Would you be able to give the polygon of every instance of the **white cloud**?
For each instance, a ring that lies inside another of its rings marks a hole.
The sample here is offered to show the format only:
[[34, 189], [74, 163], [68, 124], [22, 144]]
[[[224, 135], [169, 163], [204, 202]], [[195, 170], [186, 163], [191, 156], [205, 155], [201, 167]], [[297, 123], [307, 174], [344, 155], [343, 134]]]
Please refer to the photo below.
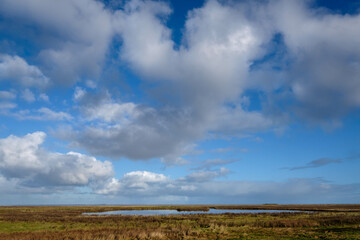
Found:
[[131, 102], [123, 103], [119, 103], [113, 100], [108, 92], [98, 96], [98, 97], [90, 94], [85, 90], [80, 88], [76, 88], [74, 95], [74, 99], [82, 104], [80, 109], [87, 121], [94, 121], [98, 120], [103, 121], [108, 123], [125, 124], [130, 121], [136, 119], [140, 115], [143, 110], [139, 110], [139, 107], [135, 104]]
[[76, 87], [73, 95], [74, 100], [76, 100], [77, 101], [82, 99], [86, 93], [86, 90], [83, 89], [79, 87]]
[[38, 186], [88, 186], [89, 184], [96, 183], [109, 179], [113, 174], [113, 169], [111, 163], [107, 161], [103, 162], [98, 160], [93, 157], [79, 153], [71, 152], [65, 154], [54, 152], [49, 152], [41, 147], [47, 135], [43, 132], [35, 132], [21, 137], [14, 136], [12, 135], [6, 138], [0, 140], [0, 170], [1, 174], [9, 179], [18, 179], [19, 185], [40, 187]]
[[[146, 79], [155, 80], [173, 81], [176, 86], [180, 88], [189, 104], [203, 104], [212, 105], [221, 103], [225, 100], [238, 96], [242, 91], [250, 61], [262, 52], [261, 44], [269, 40], [270, 35], [263, 31], [261, 25], [253, 22], [246, 18], [244, 13], [248, 10], [245, 6], [231, 6], [223, 5], [215, 1], [208, 1], [204, 7], [192, 11], [188, 16], [184, 31], [184, 38], [185, 44], [181, 46], [179, 50], [174, 50], [174, 44], [171, 38], [171, 32], [157, 16], [160, 14], [167, 15], [171, 13], [165, 3], [133, 1], [137, 3], [130, 5], [124, 15], [124, 25], [119, 26], [124, 42], [122, 50], [122, 59], [129, 62], [134, 69], [141, 73]], [[152, 5], [159, 5], [155, 9]]]
[[41, 100], [45, 102], [49, 102], [49, 98], [47, 94], [43, 93], [41, 93], [38, 98], [40, 99], [38, 100]]
[[22, 91], [22, 95], [21, 96], [26, 102], [31, 103], [35, 101], [35, 97], [32, 91], [28, 89], [26, 89]]
[[[209, 170], [214, 167], [222, 165], [234, 163], [235, 162], [239, 160], [229, 159], [231, 160], [215, 159], [209, 159], [202, 162], [199, 167], [193, 168], [193, 170], [201, 170], [206, 169], [204, 170]], [[224, 152], [233, 151], [237, 149], [225, 148], [219, 148], [221, 149], [216, 149], [215, 152], [224, 153]]]
[[[42, 49], [39, 53], [39, 59], [44, 58], [51, 67], [41, 67], [62, 82], [72, 82], [80, 76], [95, 75], [100, 71], [107, 49], [113, 36], [118, 33], [122, 39], [120, 59], [141, 75], [142, 79], [150, 82], [155, 81], [161, 83], [148, 95], [158, 103], [154, 108], [132, 102], [125, 102], [105, 96], [86, 97], [87, 93], [84, 89], [76, 88], [73, 99], [80, 102], [80, 110], [86, 120], [96, 123], [79, 131], [76, 139], [71, 139], [74, 146], [85, 148], [90, 152], [116, 158], [147, 159], [158, 157], [166, 164], [182, 164], [187, 163], [182, 156], [193, 142], [202, 138], [208, 132], [256, 131], [273, 127], [281, 122], [268, 119], [259, 112], [248, 112], [239, 107], [235, 110], [226, 110], [221, 106], [228, 101], [235, 101], [247, 85], [248, 70], [252, 60], [264, 54], [263, 44], [271, 39], [271, 31], [267, 29], [262, 14], [245, 14], [262, 10], [260, 6], [241, 4], [225, 5], [213, 0], [207, 2], [204, 6], [189, 13], [185, 24], [183, 44], [176, 50], [171, 39], [171, 30], [167, 28], [165, 22], [171, 11], [167, 3], [151, 1], [130, 1], [125, 4], [123, 10], [113, 11], [106, 10], [101, 3], [88, 0], [74, 1], [67, 0], [54, 4], [38, 1], [31, 4], [25, 1], [5, 1], [2, 11], [7, 18], [15, 19], [21, 25], [25, 19], [30, 24], [45, 28], [44, 35], [53, 37], [55, 33], [58, 39], [47, 44], [48, 49]], [[230, 127], [228, 122], [238, 122]], [[38, 14], [47, 9], [46, 14]]]
[[101, 119], [107, 122], [120, 122], [122, 118], [123, 119], [136, 118], [139, 113], [135, 110], [137, 106], [133, 103], [113, 103], [109, 102], [101, 105], [96, 108], [89, 108], [85, 110], [88, 112], [84, 113], [88, 116], [89, 120], [94, 120]]
[[235, 135], [238, 133], [242, 134], [250, 132], [255, 132], [262, 131], [270, 129], [275, 128], [284, 124], [288, 121], [287, 117], [283, 115], [279, 115], [275, 117], [270, 117], [259, 111], [245, 111], [241, 106], [237, 105], [232, 107], [223, 107], [218, 109], [217, 117], [214, 120], [214, 124], [213, 128], [215, 131], [219, 131], [226, 134]]
[[164, 175], [146, 171], [136, 171], [130, 172], [125, 174], [121, 180], [113, 178], [105, 185], [99, 186], [100, 188], [96, 190], [97, 193], [102, 194], [126, 194], [133, 195], [141, 193], [142, 194], [153, 194], [153, 190], [158, 187], [168, 182], [169, 178]]
[[167, 178], [167, 177], [162, 174], [158, 174], [146, 171], [133, 171], [135, 172], [130, 172], [125, 174], [123, 180], [126, 181], [132, 182], [136, 181], [143, 182], [147, 182], [151, 183], [156, 182], [163, 182], [168, 179]]
[[[129, 67], [139, 75], [145, 90], [144, 103], [112, 97], [108, 94], [90, 94], [81, 88], [76, 88], [73, 98], [79, 105], [79, 109], [88, 126], [78, 130], [75, 134], [70, 133], [69, 141], [75, 146], [83, 148], [92, 153], [117, 158], [143, 159], [158, 158], [166, 164], [184, 164], [188, 148], [195, 142], [206, 137], [209, 132], [215, 136], [222, 134], [240, 136], [245, 133], [270, 130], [281, 132], [282, 126], [288, 124], [295, 112], [297, 116], [315, 121], [330, 120], [330, 127], [341, 127], [340, 117], [360, 107], [359, 88], [359, 35], [356, 27], [359, 21], [359, 14], [344, 16], [308, 8], [307, 1], [288, 1], [276, 0], [263, 3], [206, 1], [203, 7], [189, 11], [183, 30], [183, 41], [176, 47], [166, 21], [172, 12], [167, 3], [155, 1], [128, 0], [120, 10], [106, 9], [100, 1], [84, 0], [75, 1], [67, 0], [52, 3], [36, 0], [30, 3], [24, 0], [14, 1], [4, 0], [0, 10], [5, 19], [11, 19], [19, 29], [26, 23], [39, 29], [43, 33], [30, 41], [44, 47], [36, 50], [36, 62], [42, 63], [41, 69], [30, 65], [17, 56], [2, 55], [4, 65], [16, 62], [23, 70], [17, 72], [32, 76], [31, 81], [26, 81], [16, 75], [17, 81], [35, 86], [47, 79], [41, 71], [63, 83], [73, 83], [79, 79], [88, 79], [85, 83], [89, 88], [102, 87], [102, 82], [96, 80], [102, 71], [108, 48], [115, 36], [121, 36], [121, 46], [113, 51], [112, 65]], [[252, 105], [251, 98], [244, 96], [249, 88], [261, 91], [257, 110], [248, 110]], [[38, 113], [52, 119], [71, 119], [64, 112], [53, 113], [44, 109]], [[4, 68], [2, 75], [16, 76], [11, 68]], [[282, 69], [274, 71], [271, 67], [280, 65]], [[281, 40], [274, 40], [275, 35], [281, 35]], [[28, 112], [22, 112], [24, 116], [33, 116]], [[275, 49], [277, 44], [281, 46], [281, 50]]]
[[184, 147], [183, 147], [182, 151], [178, 152], [174, 151], [173, 153], [165, 155], [165, 156], [160, 158], [160, 161], [166, 165], [167, 166], [174, 166], [185, 165], [189, 163], [190, 162], [182, 157], [182, 156], [187, 155], [187, 150], [186, 152], [187, 147], [188, 146]]
[[187, 180], [193, 182], [200, 182], [209, 181], [215, 178], [225, 176], [231, 171], [228, 168], [222, 167], [218, 170], [216, 171], [201, 171], [192, 173], [186, 176]]
[[73, 134], [73, 130], [67, 134], [61, 134], [63, 138], [71, 141], [73, 146], [84, 148], [88, 149], [89, 152], [114, 158], [125, 157], [137, 160], [159, 157], [168, 164], [181, 164], [186, 161], [178, 157], [183, 154], [188, 152], [192, 145], [188, 140], [184, 141], [190, 136], [198, 134], [199, 130], [196, 125], [189, 125], [190, 117], [188, 112], [172, 108], [168, 109], [156, 109], [132, 103], [133, 102], [124, 103], [112, 98], [108, 92], [96, 94], [91, 94], [82, 89], [77, 88], [74, 95], [74, 99], [80, 103], [79, 109], [85, 120], [93, 124]]
[[0, 54], [0, 81], [7, 81], [11, 82], [13, 81], [25, 87], [34, 87], [43, 88], [49, 83], [49, 79], [44, 75], [38, 67], [29, 64], [22, 58], [18, 56], [12, 56], [4, 54]]
[[9, 102], [0, 102], [0, 109], [6, 109], [4, 110], [12, 109], [17, 107], [17, 104]]
[[[172, 12], [166, 3], [147, 1], [129, 1], [123, 10], [115, 13], [118, 20], [115, 24], [116, 31], [120, 33], [123, 41], [120, 56], [121, 60], [127, 62], [145, 81], [161, 83], [148, 95], [158, 103], [156, 108], [152, 108], [130, 102], [124, 103], [118, 100], [98, 100], [99, 96], [88, 97], [81, 107], [82, 114], [91, 120], [101, 120], [112, 124], [92, 126], [79, 131], [77, 137], [71, 140], [75, 146], [84, 148], [93, 153], [117, 158], [124, 157], [135, 159], [147, 159], [158, 157], [167, 164], [182, 164], [186, 162], [182, 157], [185, 150], [209, 131], [259, 131], [281, 123], [267, 118], [259, 112], [247, 112], [239, 107], [235, 110], [223, 110], [222, 105], [228, 101], [235, 101], [243, 91], [251, 60], [263, 54], [263, 43], [269, 40], [272, 35], [263, 29], [263, 25], [252, 21], [244, 13], [253, 7], [237, 4], [230, 6], [213, 1], [207, 2], [203, 8], [195, 10], [189, 14], [184, 31], [184, 43], [177, 51], [171, 38], [171, 31], [166, 26], [164, 20]], [[77, 89], [73, 98], [79, 100], [86, 93], [81, 89]], [[121, 124], [125, 117], [127, 121], [126, 127]], [[238, 123], [228, 126], [229, 121]]]
[[110, 11], [104, 9], [104, 5], [99, 1], [87, 0], [80, 0], [76, 1], [70, 0], [57, 1], [53, 2], [38, 0], [31, 1], [21, 0], [16, 1], [8, 0], [3, 0], [0, 11], [4, 18], [8, 19], [14, 22], [12, 28], [18, 28], [17, 35], [29, 33], [30, 29], [26, 28], [27, 31], [22, 31], [25, 24], [42, 30], [41, 34], [31, 34], [25, 35], [30, 42], [35, 43], [39, 46], [45, 46], [37, 52], [38, 58], [43, 64], [42, 69], [47, 72], [49, 76], [60, 84], [73, 83], [82, 76], [97, 76], [100, 72], [105, 56], [107, 50], [114, 32], [112, 28], [112, 24], [113, 20]]
[[[38, 117], [34, 116], [32, 116], [33, 119], [44, 120], [52, 120], [57, 121], [70, 120], [74, 118], [69, 114], [64, 112], [56, 112], [48, 108], [43, 107], [43, 108], [38, 109], [37, 111], [40, 115]], [[30, 116], [29, 116], [30, 118], [32, 117]]]
[[[173, 44], [170, 38], [171, 31], [163, 25], [162, 22], [158, 16], [166, 16], [172, 12], [166, 3], [161, 2], [149, 1], [130, 1], [126, 6], [124, 12], [118, 12], [120, 20], [117, 25], [118, 29], [124, 41], [124, 47], [121, 51], [121, 58], [135, 64], [133, 67], [147, 75], [166, 76], [165, 70], [164, 66], [170, 65], [165, 61], [169, 61], [173, 63], [172, 54]], [[173, 72], [174, 68], [172, 66], [169, 72]]]
[[91, 80], [87, 80], [86, 82], [86, 86], [92, 89], [95, 89], [97, 87], [97, 83], [95, 81]]
[[[333, 184], [321, 179], [291, 179], [283, 182], [263, 181], [222, 181], [214, 179], [224, 176], [229, 173], [229, 169], [225, 168], [213, 170], [193, 172], [184, 177], [173, 179], [163, 174], [146, 171], [135, 171], [126, 173], [121, 179], [114, 178], [114, 171], [111, 163], [107, 161], [100, 161], [93, 157], [84, 154], [73, 152], [66, 153], [50, 152], [41, 147], [47, 134], [40, 132], [35, 132], [21, 137], [11, 135], [6, 138], [0, 139], [0, 184], [0, 193], [7, 194], [22, 191], [22, 192], [48, 194], [57, 191], [74, 191], [74, 187], [89, 187], [90, 192], [107, 196], [116, 196], [134, 203], [134, 196], [164, 202], [163, 199], [185, 198], [192, 202], [200, 201], [204, 203], [235, 203], [243, 202], [262, 203], [263, 199], [267, 201], [282, 203], [339, 202], [358, 198], [359, 185], [355, 184], [339, 185]], [[347, 197], [352, 196], [356, 198]]]
[[337, 203], [350, 200], [342, 195], [346, 193], [354, 196], [358, 196], [359, 184], [338, 185], [329, 183], [321, 179], [291, 179], [282, 182], [266, 181], [214, 181], [213, 178], [223, 176], [229, 171], [226, 169], [216, 171], [205, 171], [195, 172], [183, 178], [171, 179], [161, 174], [139, 171], [127, 173], [120, 179], [112, 178], [104, 185], [99, 185], [95, 192], [99, 194], [114, 196], [120, 196], [131, 199], [135, 196], [141, 199], [145, 196], [147, 200], [158, 202], [170, 203], [164, 200], [165, 199], [176, 197], [186, 198], [191, 203], [200, 203], [237, 204], [242, 203], [263, 204], [265, 201], [279, 203], [322, 203], [326, 198], [326, 202]]
[[0, 99], [11, 100], [12, 100], [16, 98], [16, 94], [14, 92], [8, 91], [0, 91]]
[[45, 107], [44, 107], [34, 110], [28, 110], [28, 109], [10, 112], [10, 111], [3, 112], [2, 114], [5, 115], [14, 117], [21, 120], [29, 120], [50, 121], [69, 121], [73, 119], [73, 118], [70, 114], [61, 111], [57, 112]]
[[360, 83], [358, 80], [360, 77], [360, 48], [358, 43], [360, 40], [360, 34], [356, 27], [360, 24], [360, 14], [348, 15], [342, 15], [310, 8], [307, 1], [285, 1], [273, 1], [272, 9], [273, 19], [273, 23], [283, 36], [284, 40], [291, 63], [287, 70], [288, 85], [291, 89], [292, 97], [296, 100], [295, 104], [296, 108], [295, 112], [300, 116], [315, 122], [320, 122], [336, 120], [348, 113], [360, 107]]
[[39, 145], [43, 143], [46, 135], [42, 132], [35, 132], [35, 133], [27, 135], [21, 138], [14, 136], [10, 136], [7, 138], [0, 140], [1, 158], [0, 166], [3, 173], [4, 169], [10, 172], [19, 172], [13, 175], [18, 175], [22, 174], [22, 169], [27, 169], [32, 170], [42, 168], [41, 160], [36, 156], [36, 153]]

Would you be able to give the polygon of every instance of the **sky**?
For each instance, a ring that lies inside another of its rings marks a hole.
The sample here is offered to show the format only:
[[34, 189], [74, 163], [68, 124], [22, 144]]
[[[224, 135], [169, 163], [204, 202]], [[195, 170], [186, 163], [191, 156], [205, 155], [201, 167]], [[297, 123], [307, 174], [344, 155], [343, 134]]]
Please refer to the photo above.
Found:
[[162, 1], [142, 0], [0, 0], [0, 205], [85, 204], [293, 204], [360, 203], [360, 25], [360, 1], [290, 0], [166, 0]]

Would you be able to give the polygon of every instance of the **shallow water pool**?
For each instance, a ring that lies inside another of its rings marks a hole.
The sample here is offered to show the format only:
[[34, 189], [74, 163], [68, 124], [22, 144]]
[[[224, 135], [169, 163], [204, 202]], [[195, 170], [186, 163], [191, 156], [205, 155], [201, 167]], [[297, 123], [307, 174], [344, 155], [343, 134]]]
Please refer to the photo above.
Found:
[[153, 215], [178, 215], [199, 214], [214, 214], [235, 213], [292, 213], [301, 212], [303, 211], [287, 210], [249, 210], [229, 209], [211, 209], [208, 211], [188, 211], [166, 210], [127, 210], [111, 211], [103, 212], [87, 213], [83, 213], [83, 215], [140, 215], [144, 216]]

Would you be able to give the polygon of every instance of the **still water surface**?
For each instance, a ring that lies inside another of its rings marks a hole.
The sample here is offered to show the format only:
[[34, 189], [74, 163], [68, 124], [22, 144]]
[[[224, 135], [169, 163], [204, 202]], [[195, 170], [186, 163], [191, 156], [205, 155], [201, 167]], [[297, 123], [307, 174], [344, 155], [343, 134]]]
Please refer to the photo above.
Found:
[[288, 210], [249, 210], [227, 209], [211, 209], [208, 211], [188, 211], [166, 210], [129, 210], [111, 211], [105, 212], [87, 213], [83, 213], [83, 215], [171, 215], [192, 214], [213, 214], [234, 213], [285, 213], [283, 212], [290, 213], [300, 212], [302, 211]]

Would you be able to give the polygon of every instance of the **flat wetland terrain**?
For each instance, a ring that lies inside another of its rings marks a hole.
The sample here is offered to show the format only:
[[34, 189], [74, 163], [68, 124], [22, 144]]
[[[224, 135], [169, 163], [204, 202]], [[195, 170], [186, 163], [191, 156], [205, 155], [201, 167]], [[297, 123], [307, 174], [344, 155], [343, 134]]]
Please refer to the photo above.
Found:
[[[0, 239], [111, 239], [252, 239], [360, 239], [360, 205], [268, 205], [222, 205], [146, 206], [8, 206], [0, 207]], [[206, 212], [209, 208], [222, 209], [255, 209], [282, 210], [301, 210], [306, 212], [286, 213], [244, 213], [175, 215], [163, 216], [87, 215], [82, 215], [83, 213], [125, 210], [145, 210], [174, 209], [181, 211], [201, 210]]]

